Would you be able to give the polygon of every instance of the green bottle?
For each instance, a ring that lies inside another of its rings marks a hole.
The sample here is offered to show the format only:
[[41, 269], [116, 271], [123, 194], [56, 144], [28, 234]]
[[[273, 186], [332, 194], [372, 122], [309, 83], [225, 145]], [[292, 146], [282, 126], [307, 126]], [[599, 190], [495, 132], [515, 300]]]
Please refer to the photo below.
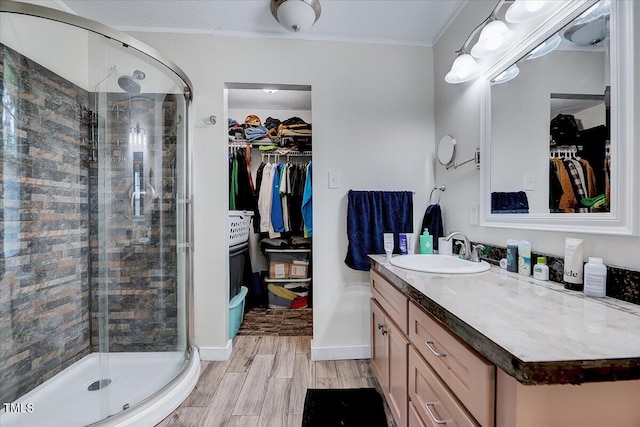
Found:
[[428, 228], [425, 228], [422, 235], [420, 235], [419, 240], [419, 250], [420, 254], [433, 254], [433, 236], [429, 234]]

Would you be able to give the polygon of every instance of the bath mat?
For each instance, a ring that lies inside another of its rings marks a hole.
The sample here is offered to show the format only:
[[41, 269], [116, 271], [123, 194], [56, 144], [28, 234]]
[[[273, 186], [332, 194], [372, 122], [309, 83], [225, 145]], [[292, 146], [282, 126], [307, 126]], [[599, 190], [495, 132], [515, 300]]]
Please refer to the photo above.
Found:
[[332, 427], [336, 426], [353, 427], [388, 427], [382, 398], [374, 388], [361, 388], [357, 389], [307, 389], [304, 405], [302, 427]]

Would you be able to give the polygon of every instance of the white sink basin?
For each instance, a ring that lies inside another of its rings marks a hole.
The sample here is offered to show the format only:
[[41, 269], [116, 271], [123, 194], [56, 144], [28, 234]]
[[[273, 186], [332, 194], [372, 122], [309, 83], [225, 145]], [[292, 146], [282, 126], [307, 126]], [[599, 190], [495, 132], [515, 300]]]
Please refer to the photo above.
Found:
[[490, 265], [486, 261], [474, 262], [462, 259], [456, 256], [444, 255], [418, 254], [404, 255], [391, 258], [390, 264], [400, 268], [423, 272], [433, 273], [456, 274], [467, 274], [480, 273], [490, 269]]

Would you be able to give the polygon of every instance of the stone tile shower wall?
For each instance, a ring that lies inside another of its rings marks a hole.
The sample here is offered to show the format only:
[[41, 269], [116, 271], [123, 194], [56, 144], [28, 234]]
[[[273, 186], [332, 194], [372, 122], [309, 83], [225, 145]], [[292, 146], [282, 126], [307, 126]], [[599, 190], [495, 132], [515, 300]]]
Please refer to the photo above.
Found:
[[[92, 350], [99, 351], [101, 338], [107, 338], [104, 330], [101, 334], [99, 320], [106, 310], [108, 317], [108, 351], [175, 351], [177, 344], [177, 288], [175, 175], [176, 161], [176, 101], [170, 96], [147, 94], [129, 97], [125, 94], [108, 94], [106, 104], [107, 125], [102, 135], [105, 185], [103, 192], [104, 198], [100, 199], [97, 192], [91, 191], [91, 227], [92, 339]], [[133, 153], [137, 151], [142, 153], [144, 183], [147, 194], [143, 199], [142, 215], [135, 216], [131, 201], [133, 179]], [[137, 125], [146, 133], [147, 145], [132, 146], [129, 142], [129, 133]], [[98, 187], [98, 163], [92, 163], [90, 172], [91, 188]], [[101, 253], [98, 249], [98, 233], [103, 233], [106, 252]], [[98, 222], [98, 209], [104, 209], [104, 225]], [[151, 186], [155, 191], [155, 198], [151, 199]], [[104, 257], [101, 265], [99, 255]]]
[[0, 43], [0, 78], [3, 100], [0, 159], [0, 270], [0, 402], [10, 402], [40, 384], [89, 352], [89, 284], [88, 261], [89, 244], [88, 219], [88, 148], [82, 143], [87, 131], [87, 124], [78, 118], [78, 106], [88, 104], [87, 92]]

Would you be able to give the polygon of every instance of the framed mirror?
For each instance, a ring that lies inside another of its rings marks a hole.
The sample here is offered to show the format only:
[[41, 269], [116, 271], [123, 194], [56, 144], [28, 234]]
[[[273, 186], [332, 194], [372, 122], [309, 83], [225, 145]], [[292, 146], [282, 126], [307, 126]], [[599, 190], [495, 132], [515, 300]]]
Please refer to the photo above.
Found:
[[633, 58], [633, 19], [622, 19], [633, 15], [634, 2], [596, 1], [575, 1], [529, 35], [489, 71], [483, 89], [483, 126], [481, 146], [481, 201], [482, 225], [487, 226], [609, 234], [635, 234], [637, 224], [634, 216], [635, 200], [631, 184], [637, 177], [632, 160], [637, 151], [634, 142], [637, 126], [634, 122], [633, 84], [635, 80]]

